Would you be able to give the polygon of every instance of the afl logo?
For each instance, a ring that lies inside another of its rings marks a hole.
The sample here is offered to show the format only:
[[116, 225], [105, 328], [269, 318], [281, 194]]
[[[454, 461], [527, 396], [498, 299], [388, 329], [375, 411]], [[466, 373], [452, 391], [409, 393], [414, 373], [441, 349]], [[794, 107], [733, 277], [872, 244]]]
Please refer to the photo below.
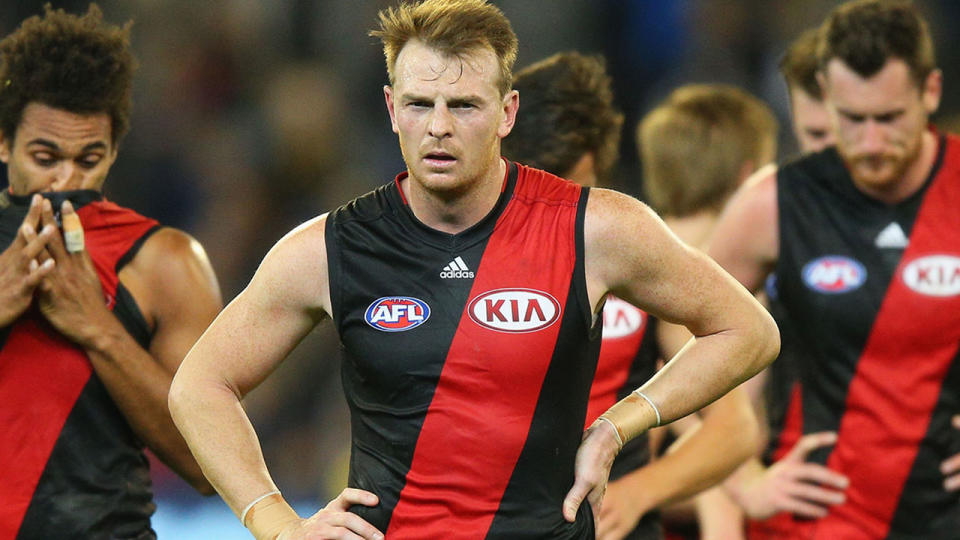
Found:
[[602, 335], [604, 339], [612, 339], [619, 338], [631, 335], [642, 329], [644, 324], [644, 312], [630, 304], [618, 298], [611, 296], [607, 298], [602, 314], [603, 320], [603, 331]]
[[942, 297], [955, 296], [960, 294], [960, 257], [948, 255], [932, 255], [916, 259], [906, 265], [902, 273], [902, 278], [906, 285], [913, 290], [924, 295]]
[[506, 288], [486, 292], [475, 297], [468, 305], [468, 314], [475, 323], [492, 330], [509, 333], [526, 333], [541, 330], [550, 326], [560, 317], [560, 306], [557, 300], [549, 294], [531, 289], [512, 289]]
[[372, 327], [385, 332], [397, 332], [409, 330], [422, 324], [430, 317], [430, 308], [424, 301], [410, 297], [382, 297], [373, 302], [367, 309], [364, 317], [366, 322]]
[[825, 256], [814, 260], [805, 265], [802, 272], [802, 277], [807, 286], [816, 291], [831, 294], [845, 293], [857, 289], [866, 281], [867, 275], [865, 267], [854, 259], [842, 256]]

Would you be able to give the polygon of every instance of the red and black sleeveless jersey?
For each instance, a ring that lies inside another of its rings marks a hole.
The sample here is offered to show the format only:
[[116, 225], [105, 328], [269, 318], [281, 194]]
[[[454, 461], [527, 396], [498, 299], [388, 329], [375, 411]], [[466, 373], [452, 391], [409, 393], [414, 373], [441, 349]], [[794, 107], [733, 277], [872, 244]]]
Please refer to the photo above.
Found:
[[[660, 353], [656, 338], [656, 319], [630, 304], [610, 294], [603, 308], [603, 334], [599, 358], [590, 394], [585, 427], [589, 427], [601, 414], [650, 379], [655, 372]], [[642, 467], [650, 461], [650, 442], [647, 432], [626, 443], [611, 468], [610, 481], [614, 481], [629, 473]], [[651, 512], [642, 517], [636, 528], [624, 540], [652, 540], [662, 538], [658, 512]]]
[[[148, 466], [139, 441], [97, 377], [84, 351], [54, 331], [34, 305], [9, 327], [0, 329], [0, 429], [4, 433], [0, 448], [0, 465], [3, 469], [0, 485], [0, 539], [103, 538], [156, 538], [149, 521], [154, 509]], [[57, 209], [65, 196], [73, 201], [85, 230], [85, 243], [100, 278], [107, 304], [142, 346], [149, 344], [150, 332], [132, 297], [118, 281], [117, 272], [131, 260], [147, 237], [158, 227], [156, 222], [102, 199], [97, 192], [46, 193]], [[29, 198], [4, 194], [0, 203], [0, 244], [4, 249], [11, 244], [26, 214]]]
[[399, 187], [405, 176], [330, 213], [326, 231], [332, 313], [345, 350], [342, 377], [351, 414], [352, 440], [349, 485], [377, 493], [381, 502], [376, 508], [354, 507], [354, 511], [394, 539], [586, 539], [595, 536], [589, 504], [581, 505], [575, 524], [564, 521], [561, 504], [574, 479], [574, 458], [582, 436], [589, 391], [600, 345], [600, 324], [593, 325], [585, 282], [583, 254], [583, 223], [588, 190], [544, 172], [509, 162], [501, 196], [489, 215], [461, 234], [446, 234], [425, 226], [412, 214]]
[[776, 269], [780, 297], [797, 336], [802, 397], [802, 433], [837, 430], [839, 439], [835, 446], [811, 457], [850, 478], [846, 504], [831, 507], [828, 518], [793, 524], [792, 535], [776, 537], [828, 539], [891, 538], [957, 538], [960, 530], [960, 494], [945, 492], [939, 463], [960, 450], [960, 434], [950, 426], [950, 416], [960, 411], [960, 187], [960, 139], [940, 136], [937, 161], [922, 190], [896, 205], [887, 205], [865, 195], [856, 188], [835, 149], [829, 149], [786, 166], [778, 172], [778, 200], [780, 219], [780, 254]]

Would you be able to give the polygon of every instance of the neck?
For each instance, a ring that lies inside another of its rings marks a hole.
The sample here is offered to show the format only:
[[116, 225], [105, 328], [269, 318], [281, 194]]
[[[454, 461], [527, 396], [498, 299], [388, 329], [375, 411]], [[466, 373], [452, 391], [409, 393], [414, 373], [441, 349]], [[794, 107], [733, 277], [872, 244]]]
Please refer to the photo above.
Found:
[[710, 209], [705, 209], [695, 213], [680, 217], [665, 217], [664, 221], [671, 230], [676, 235], [687, 244], [696, 248], [701, 249], [705, 248], [711, 232], [720, 214], [716, 210]]
[[506, 163], [499, 156], [495, 166], [489, 167], [487, 172], [475, 181], [469, 183], [462, 189], [454, 191], [432, 191], [424, 188], [422, 184], [409, 177], [400, 185], [412, 213], [424, 224], [439, 231], [450, 234], [458, 234], [479, 222], [492, 210], [500, 196], [506, 172]]
[[916, 158], [905, 170], [899, 181], [881, 187], [856, 184], [859, 189], [867, 195], [887, 204], [896, 204], [908, 198], [921, 189], [932, 170], [938, 151], [938, 136], [932, 131], [928, 130], [923, 133], [920, 148]]

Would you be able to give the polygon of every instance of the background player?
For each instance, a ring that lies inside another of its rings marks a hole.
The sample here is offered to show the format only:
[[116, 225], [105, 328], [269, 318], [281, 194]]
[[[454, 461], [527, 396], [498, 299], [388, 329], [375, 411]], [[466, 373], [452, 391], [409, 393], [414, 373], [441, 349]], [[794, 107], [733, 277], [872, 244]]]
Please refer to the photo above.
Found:
[[[786, 514], [776, 527], [761, 532], [777, 538], [872, 538], [895, 537], [953, 538], [957, 533], [958, 495], [945, 489], [941, 463], [956, 451], [956, 434], [949, 424], [957, 409], [955, 355], [960, 339], [956, 292], [945, 282], [927, 283], [929, 272], [948, 272], [960, 247], [955, 212], [944, 210], [957, 197], [956, 140], [929, 130], [928, 119], [940, 102], [942, 76], [935, 66], [932, 44], [925, 24], [908, 2], [858, 1], [835, 8], [820, 30], [818, 48], [819, 77], [837, 146], [752, 179], [730, 203], [709, 252], [751, 289], [757, 290], [768, 272], [776, 269], [779, 297], [799, 338], [787, 353], [802, 358], [802, 433], [824, 432], [815, 443], [797, 447], [780, 462], [758, 475], [762, 482], [783, 472], [786, 463], [795, 462], [801, 491], [773, 490], [755, 506], [739, 494], [750, 516], [765, 517], [784, 510], [811, 521]], [[816, 451], [816, 447], [836, 442], [831, 451]], [[802, 464], [809, 452], [812, 463]], [[766, 485], [797, 485], [793, 482]]]
[[[154, 509], [144, 443], [202, 492], [213, 493], [171, 420], [165, 401], [173, 374], [188, 349], [222, 306], [217, 283], [201, 246], [185, 234], [106, 201], [100, 193], [128, 125], [134, 61], [129, 50], [129, 28], [104, 24], [100, 10], [93, 4], [83, 17], [47, 9], [43, 16], [26, 19], [18, 29], [0, 41], [0, 159], [7, 165], [10, 187], [0, 194], [0, 335], [0, 423], [4, 433], [0, 456], [5, 468], [0, 489], [0, 538], [152, 538], [150, 517]], [[85, 231], [86, 250], [67, 252], [54, 216], [60, 213], [65, 224], [78, 214]]]
[[[621, 445], [660, 421], [670, 421], [712, 401], [766, 365], [777, 350], [776, 328], [763, 308], [704, 257], [680, 244], [642, 204], [616, 192], [584, 189], [537, 170], [511, 164], [500, 158], [500, 139], [510, 133], [518, 106], [517, 92], [509, 90], [516, 39], [501, 11], [479, 0], [430, 0], [381, 12], [381, 30], [391, 83], [383, 93], [408, 169], [392, 183], [294, 231], [272, 250], [249, 286], [218, 318], [181, 366], [171, 393], [171, 409], [209, 478], [231, 507], [263, 538], [284, 531], [350, 531], [363, 537], [516, 537], [520, 534], [577, 538], [593, 537], [592, 511], [597, 513], [611, 462]], [[280, 497], [259, 454], [256, 436], [239, 405], [239, 397], [258, 383], [324, 315], [333, 316], [348, 352], [345, 380], [355, 422], [351, 487], [338, 500], [306, 521], [299, 518]], [[643, 387], [613, 407], [581, 437], [591, 376], [596, 367], [589, 350], [600, 343], [590, 324], [610, 291], [665, 319], [685, 324], [699, 337]], [[450, 261], [475, 273], [464, 281], [444, 282], [439, 270]], [[535, 316], [543, 325], [527, 328]], [[541, 308], [560, 319], [550, 322]]]

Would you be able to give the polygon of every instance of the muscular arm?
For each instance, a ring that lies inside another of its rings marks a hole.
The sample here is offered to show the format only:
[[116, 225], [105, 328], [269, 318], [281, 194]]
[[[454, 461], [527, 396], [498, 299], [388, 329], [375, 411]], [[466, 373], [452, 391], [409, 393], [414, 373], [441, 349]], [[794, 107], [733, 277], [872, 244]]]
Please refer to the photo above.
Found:
[[[143, 349], [105, 306], [100, 284], [87, 252], [67, 253], [58, 234], [48, 242], [45, 256], [52, 258], [55, 267], [39, 286], [38, 303], [42, 313], [59, 331], [84, 349], [98, 377], [139, 438], [165, 462], [203, 494], [213, 493], [171, 419], [166, 400], [173, 374], [188, 349], [221, 307], [219, 287], [200, 245], [183, 233], [169, 229], [159, 231], [147, 240], [137, 255], [119, 275], [121, 281], [136, 299], [146, 318], [155, 324], [149, 351]], [[43, 222], [53, 225], [53, 217], [49, 202], [44, 201]]]
[[592, 301], [598, 302], [606, 292], [611, 292], [663, 320], [686, 326], [696, 339], [683, 347], [641, 390], [659, 407], [664, 423], [686, 415], [707, 405], [762, 369], [772, 361], [779, 348], [778, 332], [772, 319], [758, 302], [716, 264], [701, 253], [682, 244], [645, 205], [624, 195], [604, 190], [592, 190], [588, 205], [585, 229], [588, 292]]
[[230, 507], [258, 539], [273, 539], [282, 534], [292, 537], [355, 538], [382, 540], [383, 534], [349, 510], [354, 505], [376, 505], [379, 499], [369, 491], [347, 488], [333, 501], [309, 518], [301, 519], [279, 494], [263, 496], [278, 491], [266, 467], [257, 436], [239, 401], [245, 394], [262, 382], [316, 324], [331, 311], [324, 235], [326, 216], [321, 216], [302, 225], [284, 237], [267, 255], [247, 288], [219, 315], [190, 352], [175, 376], [169, 398], [169, 405], [175, 421], [208, 478]]
[[240, 403], [243, 396], [261, 382], [328, 311], [327, 271], [324, 241], [324, 218], [318, 218], [291, 232], [270, 251], [246, 289], [226, 307], [189, 353], [178, 371], [171, 389], [169, 401], [173, 417], [208, 478], [238, 516], [245, 505], [263, 494], [277, 489], [266, 468], [257, 437]]
[[[606, 293], [611, 292], [663, 320], [684, 325], [696, 338], [683, 347], [670, 362], [640, 389], [659, 411], [661, 423], [667, 423], [702, 408], [761, 370], [775, 358], [779, 348], [779, 336], [773, 320], [756, 300], [717, 265], [701, 253], [686, 246], [675, 237], [655, 214], [639, 201], [612, 191], [596, 189], [591, 191], [585, 221], [585, 247], [587, 288], [592, 305], [598, 306]], [[595, 498], [602, 491], [617, 442], [610, 423], [600, 422], [589, 430], [578, 454], [577, 477], [564, 512], [570, 520], [582, 497]], [[657, 424], [656, 410], [645, 401], [632, 394], [604, 414], [615, 418], [618, 429], [628, 440]], [[608, 469], [593, 468], [596, 463], [603, 463]]]

